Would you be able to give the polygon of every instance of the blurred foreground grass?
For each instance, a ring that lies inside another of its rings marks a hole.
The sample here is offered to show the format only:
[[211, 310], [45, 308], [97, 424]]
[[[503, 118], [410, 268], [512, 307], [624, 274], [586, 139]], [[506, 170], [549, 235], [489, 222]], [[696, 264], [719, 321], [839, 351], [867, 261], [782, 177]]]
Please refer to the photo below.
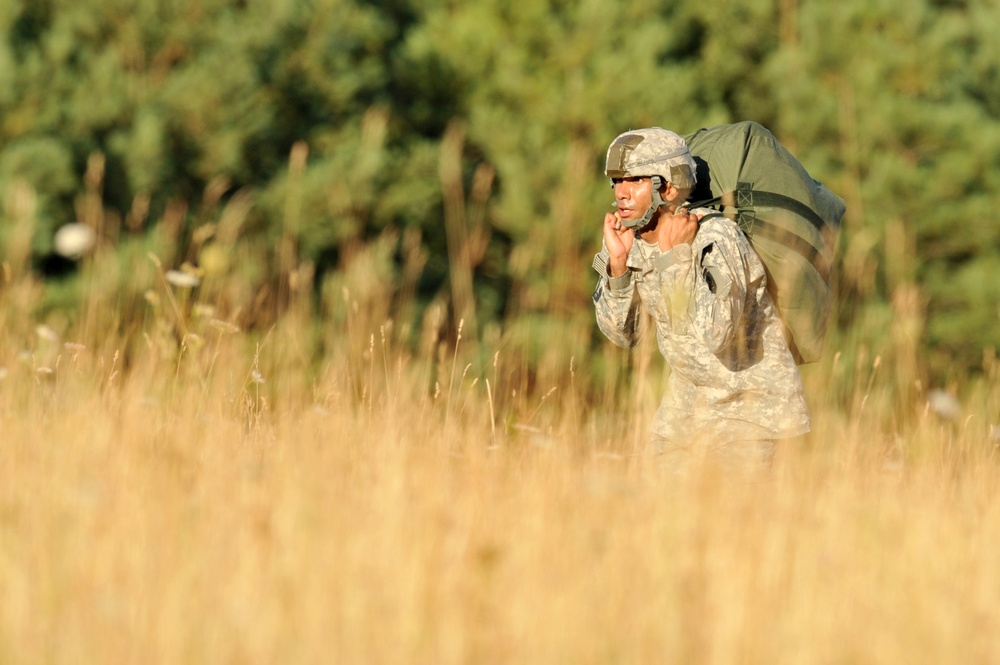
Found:
[[662, 474], [640, 447], [656, 397], [655, 349], [642, 349], [628, 378], [641, 385], [624, 394], [584, 387], [571, 363], [528, 381], [520, 355], [433, 332], [415, 353], [398, 344], [384, 310], [358, 306], [345, 286], [345, 317], [320, 325], [294, 304], [266, 335], [244, 333], [209, 307], [169, 308], [185, 291], [164, 281], [124, 334], [103, 334], [99, 322], [113, 316], [96, 310], [63, 327], [16, 325], [18, 306], [38, 285], [16, 280], [5, 285], [0, 388], [0, 661], [15, 663], [733, 663], [923, 663], [1000, 661], [1000, 504], [993, 423], [1000, 400], [994, 378], [969, 388], [967, 412], [949, 421], [924, 408], [899, 409], [891, 373], [871, 359], [846, 372], [839, 357], [806, 371], [815, 428], [808, 441], [782, 451], [772, 478], [753, 483], [705, 469], [682, 478]]

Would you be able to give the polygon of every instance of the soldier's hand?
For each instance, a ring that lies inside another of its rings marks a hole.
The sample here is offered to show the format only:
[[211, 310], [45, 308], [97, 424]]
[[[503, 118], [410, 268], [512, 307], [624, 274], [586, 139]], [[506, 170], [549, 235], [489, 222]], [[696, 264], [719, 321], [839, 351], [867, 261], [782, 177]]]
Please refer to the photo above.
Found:
[[702, 215], [690, 212], [687, 208], [681, 208], [672, 213], [663, 215], [657, 225], [657, 240], [661, 251], [665, 253], [677, 245], [690, 243], [695, 239], [698, 229], [698, 223]]
[[609, 254], [609, 269], [611, 277], [617, 277], [624, 274], [627, 270], [627, 259], [633, 245], [635, 237], [633, 231], [623, 227], [619, 213], [606, 213], [604, 220], [604, 242]]

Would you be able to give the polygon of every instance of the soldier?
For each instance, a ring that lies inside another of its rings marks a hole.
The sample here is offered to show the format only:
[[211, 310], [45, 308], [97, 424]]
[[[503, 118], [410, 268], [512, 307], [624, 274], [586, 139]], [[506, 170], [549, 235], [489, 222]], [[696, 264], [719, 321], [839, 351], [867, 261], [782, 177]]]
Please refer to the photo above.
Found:
[[727, 466], [769, 468], [777, 440], [799, 436], [810, 430], [810, 419], [798, 368], [784, 336], [783, 324], [768, 291], [766, 269], [741, 230], [728, 218], [716, 216], [700, 220], [714, 210], [685, 208], [695, 184], [696, 165], [683, 138], [672, 132], [656, 127], [622, 133], [608, 148], [605, 172], [614, 188], [616, 212], [605, 214], [602, 250], [595, 256], [594, 267], [601, 276], [593, 297], [599, 329], [615, 344], [624, 348], [634, 348], [640, 337], [640, 308], [645, 308], [655, 325], [658, 347], [671, 369], [664, 395], [653, 423], [651, 445], [671, 466], [686, 465], [693, 456], [709, 456]]

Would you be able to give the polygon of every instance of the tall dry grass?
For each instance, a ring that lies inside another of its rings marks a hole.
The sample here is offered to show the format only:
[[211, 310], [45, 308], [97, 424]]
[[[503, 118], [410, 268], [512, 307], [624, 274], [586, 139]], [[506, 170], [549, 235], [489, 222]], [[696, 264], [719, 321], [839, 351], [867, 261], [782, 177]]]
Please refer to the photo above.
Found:
[[[325, 286], [318, 310], [289, 287], [290, 310], [260, 335], [240, 330], [239, 314], [255, 302], [235, 274], [192, 292], [163, 278], [165, 268], [141, 253], [124, 269], [107, 253], [84, 269], [95, 290], [132, 279], [148, 290], [146, 299], [84, 300], [80, 316], [37, 321], [25, 315], [41, 287], [19, 263], [8, 262], [0, 305], [0, 662], [21, 663], [869, 663], [1000, 662], [1000, 507], [995, 425], [1000, 404], [995, 360], [987, 358], [986, 381], [968, 388], [964, 413], [944, 420], [918, 401], [900, 408], [897, 369], [862, 351], [805, 370], [815, 429], [807, 440], [781, 450], [772, 475], [753, 481], [704, 468], [681, 477], [664, 472], [641, 449], [663, 371], [650, 344], [633, 355], [631, 369], [605, 347], [585, 358], [548, 355], [532, 373], [516, 340], [498, 330], [484, 340], [444, 325], [440, 305], [431, 304], [416, 331], [392, 317], [399, 309], [376, 279], [380, 249], [373, 245]], [[605, 364], [604, 384], [583, 379], [581, 365]], [[415, 351], [400, 340], [419, 336]]]
[[[175, 365], [150, 354], [121, 372], [111, 351], [63, 347], [50, 368], [13, 360], [0, 391], [0, 653], [6, 663], [242, 662], [445, 663], [488, 662], [996, 662], [1000, 652], [993, 630], [1000, 620], [1000, 510], [997, 461], [977, 430], [925, 425], [894, 440], [818, 412], [813, 440], [782, 453], [772, 479], [750, 483], [710, 472], [675, 479], [640, 454], [627, 424], [605, 412], [616, 405], [595, 403], [572, 414], [563, 399], [532, 409], [537, 393], [497, 414], [502, 383], [456, 375], [455, 384], [428, 391], [426, 361], [374, 344], [351, 365], [331, 361], [314, 377], [279, 375], [284, 337], [276, 334], [261, 349], [227, 332], [219, 344]], [[546, 425], [516, 427], [532, 417]]]

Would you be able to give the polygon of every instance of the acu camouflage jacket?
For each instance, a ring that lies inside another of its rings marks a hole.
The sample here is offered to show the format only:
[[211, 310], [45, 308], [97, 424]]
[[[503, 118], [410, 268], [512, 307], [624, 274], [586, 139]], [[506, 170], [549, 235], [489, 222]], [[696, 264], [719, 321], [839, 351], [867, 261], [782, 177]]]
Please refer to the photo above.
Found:
[[598, 327], [616, 345], [630, 349], [637, 344], [641, 331], [640, 312], [643, 307], [654, 323], [659, 349], [671, 368], [666, 390], [654, 420], [653, 433], [668, 440], [690, 440], [703, 436], [713, 443], [793, 437], [810, 431], [810, 419], [798, 369], [785, 340], [783, 326], [768, 290], [764, 266], [744, 235], [730, 219], [716, 217], [704, 220], [693, 243], [676, 246], [667, 253], [637, 237], [628, 258], [628, 271], [620, 277], [610, 279], [607, 268], [608, 254], [605, 246], [595, 257], [594, 266], [601, 276], [594, 297]]

